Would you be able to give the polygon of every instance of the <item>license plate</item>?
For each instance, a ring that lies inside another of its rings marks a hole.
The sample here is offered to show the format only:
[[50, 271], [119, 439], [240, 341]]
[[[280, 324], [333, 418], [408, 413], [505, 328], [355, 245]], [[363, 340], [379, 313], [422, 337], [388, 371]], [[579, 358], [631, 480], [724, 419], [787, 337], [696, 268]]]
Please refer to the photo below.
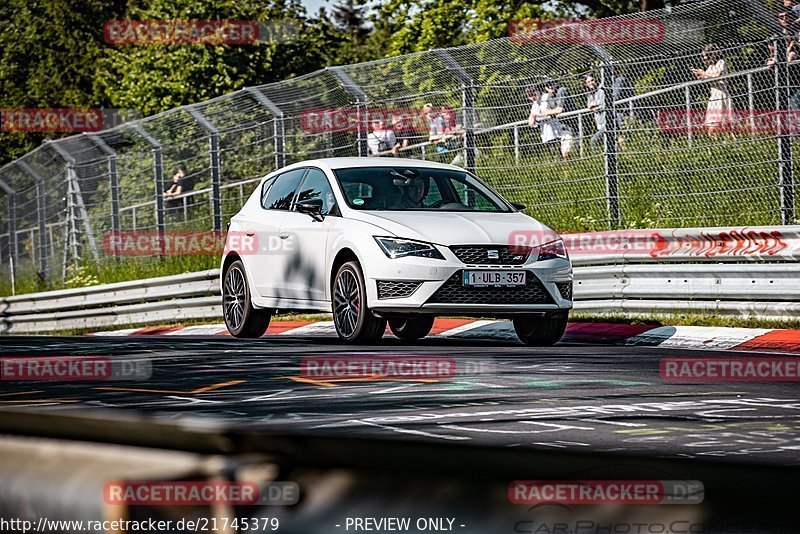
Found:
[[526, 275], [524, 271], [502, 271], [481, 270], [477, 271], [464, 271], [463, 276], [463, 286], [523, 286], [526, 282]]

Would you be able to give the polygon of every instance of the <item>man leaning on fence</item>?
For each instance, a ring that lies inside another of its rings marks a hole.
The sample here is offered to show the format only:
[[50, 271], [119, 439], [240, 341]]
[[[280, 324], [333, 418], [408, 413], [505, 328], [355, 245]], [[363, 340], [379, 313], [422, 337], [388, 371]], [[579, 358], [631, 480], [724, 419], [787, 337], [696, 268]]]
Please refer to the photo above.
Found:
[[385, 153], [389, 152], [393, 155], [396, 154], [398, 148], [396, 142], [395, 133], [390, 129], [386, 129], [384, 121], [376, 118], [372, 123], [373, 131], [367, 136], [367, 143], [371, 155], [388, 155]]

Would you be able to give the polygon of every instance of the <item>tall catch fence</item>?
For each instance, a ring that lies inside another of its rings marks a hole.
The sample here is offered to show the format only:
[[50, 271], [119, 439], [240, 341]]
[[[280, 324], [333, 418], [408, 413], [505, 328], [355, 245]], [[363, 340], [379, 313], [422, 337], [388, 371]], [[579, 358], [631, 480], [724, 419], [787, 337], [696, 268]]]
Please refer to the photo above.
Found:
[[[7, 210], [0, 210], [0, 276], [35, 279], [56, 286], [68, 276], [68, 266], [82, 263], [115, 264], [107, 239], [114, 232], [222, 231], [262, 176], [286, 164], [318, 157], [368, 155], [373, 118], [406, 116], [406, 131], [395, 125], [396, 135], [405, 140], [397, 155], [461, 165], [487, 181], [509, 199], [526, 205], [528, 213], [561, 231], [627, 228], [792, 224], [796, 222], [793, 146], [800, 123], [792, 113], [800, 106], [800, 80], [796, 74], [793, 28], [780, 25], [777, 6], [753, 0], [712, 1], [581, 24], [575, 23], [469, 46], [434, 50], [362, 64], [334, 67], [277, 83], [250, 88], [101, 131], [48, 142], [0, 169], [0, 193], [6, 197]], [[529, 123], [532, 105], [540, 109], [551, 79], [559, 89], [546, 97], [563, 108], [559, 115]], [[163, 197], [179, 164], [188, 174], [183, 194], [171, 200]], [[452, 133], [446, 143], [429, 141], [430, 121]], [[421, 115], [426, 103], [434, 105], [431, 117]], [[709, 78], [691, 68], [715, 74]]]

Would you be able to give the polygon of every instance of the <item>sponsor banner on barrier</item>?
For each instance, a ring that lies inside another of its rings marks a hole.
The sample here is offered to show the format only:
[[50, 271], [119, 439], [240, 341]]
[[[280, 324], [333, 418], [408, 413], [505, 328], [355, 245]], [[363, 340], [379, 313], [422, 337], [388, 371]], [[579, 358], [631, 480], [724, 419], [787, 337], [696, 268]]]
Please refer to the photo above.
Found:
[[797, 237], [776, 229], [733, 228], [713, 230], [682, 229], [674, 230], [627, 230], [573, 233], [559, 235], [551, 230], [512, 231], [509, 235], [508, 244], [511, 250], [525, 251], [529, 247], [539, 247], [562, 238], [567, 252], [572, 256], [611, 255], [638, 255], [656, 258], [675, 256], [683, 256], [703, 258], [722, 257], [774, 256], [793, 251]]
[[132, 110], [103, 108], [5, 108], [0, 110], [0, 131], [4, 132], [47, 133], [83, 133], [96, 132], [114, 127], [133, 119], [141, 118], [141, 113]]
[[262, 486], [250, 481], [143, 481], [115, 482], [106, 483], [103, 489], [104, 502], [109, 505], [142, 505], [159, 506], [166, 505], [173, 506], [192, 505], [196, 506], [220, 504], [231, 505], [254, 505], [258, 504], [281, 505], [293, 505], [299, 501], [299, 487], [296, 482], [278, 481]]
[[661, 377], [665, 382], [682, 383], [713, 382], [796, 382], [800, 381], [800, 359], [796, 358], [764, 357], [725, 357], [723, 358], [666, 358], [661, 360], [659, 369]]
[[[396, 130], [398, 124], [402, 124], [405, 131], [422, 134], [428, 134], [430, 121], [422, 109], [406, 108], [389, 108], [371, 107], [365, 110], [354, 107], [346, 108], [319, 108], [307, 110], [300, 113], [299, 118], [300, 129], [310, 133], [320, 133], [372, 131], [372, 124], [376, 121], [383, 121], [385, 128], [395, 128], [395, 134], [400, 134]], [[458, 121], [454, 110], [446, 108], [436, 110], [436, 115], [441, 117], [445, 124], [453, 128]]]
[[96, 356], [52, 356], [48, 357], [0, 357], [0, 381], [95, 381], [120, 380], [141, 381], [150, 379], [152, 372], [152, 362], [148, 359], [133, 359], [125, 360]]
[[755, 109], [751, 111], [746, 109], [734, 109], [730, 111], [700, 110], [688, 110], [680, 108], [660, 110], [657, 117], [657, 124], [660, 130], [666, 133], [681, 134], [690, 133], [702, 133], [713, 129], [714, 133], [724, 132], [735, 133], [752, 133], [773, 135], [780, 134], [800, 134], [800, 110]]
[[663, 21], [658, 19], [598, 20], [555, 19], [548, 20], [542, 19], [518, 19], [510, 22], [508, 28], [509, 38], [512, 42], [523, 43], [557, 43], [568, 44], [591, 43], [607, 44], [616, 43], [660, 43], [664, 41], [665, 30]]
[[704, 501], [704, 485], [697, 480], [539, 480], [513, 481], [508, 488], [508, 498], [514, 504], [534, 505], [548, 503], [587, 505], [607, 504], [630, 505], [697, 504]]

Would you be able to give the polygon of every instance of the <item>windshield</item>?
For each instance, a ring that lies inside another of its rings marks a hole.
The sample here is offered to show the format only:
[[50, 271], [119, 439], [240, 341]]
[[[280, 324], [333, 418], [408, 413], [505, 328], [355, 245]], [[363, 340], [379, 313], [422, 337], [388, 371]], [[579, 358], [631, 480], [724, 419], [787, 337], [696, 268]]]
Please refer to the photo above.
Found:
[[335, 174], [341, 186], [348, 204], [351, 208], [362, 210], [388, 210], [411, 211], [427, 210], [457, 212], [462, 211], [505, 212], [511, 211], [506, 202], [476, 178], [463, 171], [417, 167], [360, 167], [334, 170]]

